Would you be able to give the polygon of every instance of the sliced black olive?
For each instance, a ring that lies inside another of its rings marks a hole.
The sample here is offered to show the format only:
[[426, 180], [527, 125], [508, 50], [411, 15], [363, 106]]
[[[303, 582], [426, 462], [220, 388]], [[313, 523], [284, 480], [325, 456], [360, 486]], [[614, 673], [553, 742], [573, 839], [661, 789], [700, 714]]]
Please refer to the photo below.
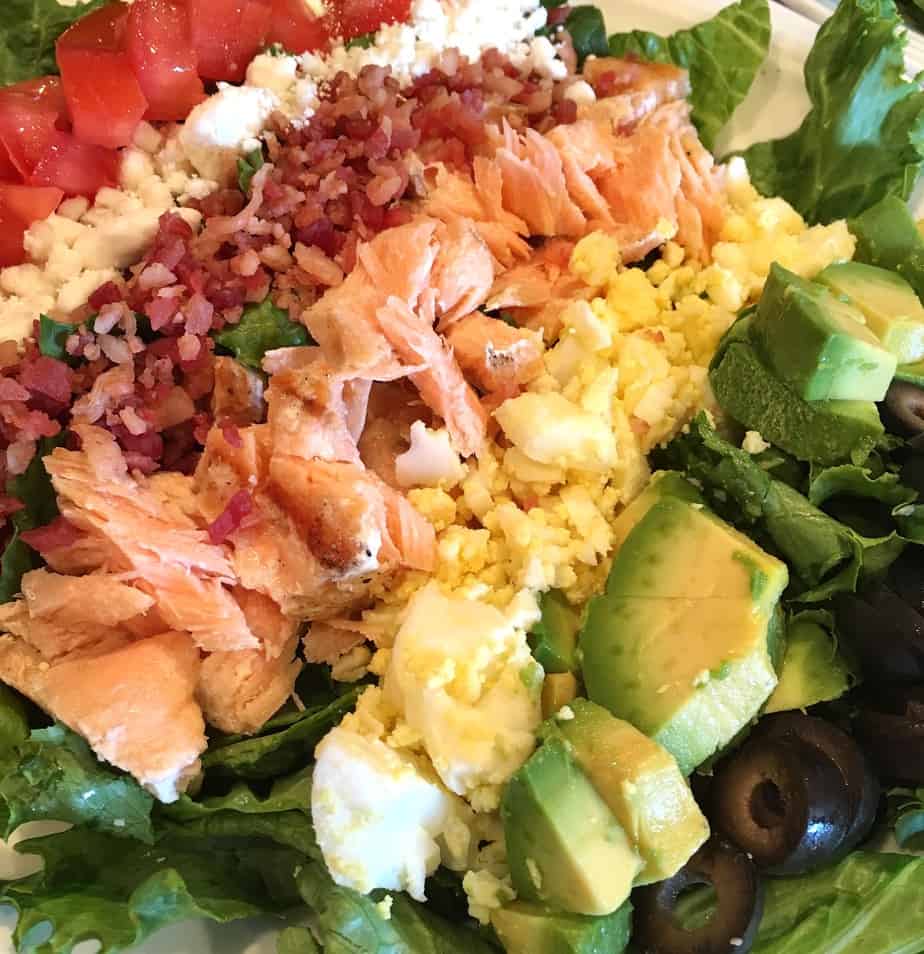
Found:
[[924, 432], [924, 390], [909, 383], [896, 380], [892, 382], [887, 392], [882, 410], [882, 415], [887, 429], [891, 432], [910, 437]]
[[[745, 853], [714, 837], [698, 851], [676, 875], [664, 881], [634, 891], [633, 944], [640, 954], [747, 954], [755, 939], [763, 908], [763, 891], [758, 871]], [[698, 886], [712, 886], [715, 892], [715, 910], [701, 926], [686, 928], [677, 917], [678, 899], [688, 890]]]
[[772, 738], [796, 738], [816, 749], [832, 761], [839, 771], [849, 800], [850, 825], [837, 854], [844, 855], [855, 848], [869, 833], [875, 821], [881, 793], [879, 782], [861, 748], [847, 733], [827, 720], [795, 712], [785, 712], [762, 717], [754, 732], [755, 737], [763, 735]]
[[854, 724], [854, 733], [882, 778], [898, 782], [924, 786], [924, 686], [890, 688], [874, 693], [867, 692], [858, 697], [859, 709]]
[[[918, 613], [924, 615], [924, 547], [917, 545], [908, 545], [904, 549], [898, 559], [893, 562], [888, 571], [888, 585], [902, 600]], [[920, 461], [924, 472], [924, 455], [915, 459]]]
[[717, 767], [709, 820], [733, 842], [751, 855], [758, 867], [770, 874], [780, 875], [801, 874], [819, 867], [837, 856], [853, 821], [849, 796], [838, 768], [830, 758], [798, 738], [774, 738], [757, 736], [748, 740], [743, 747]]
[[858, 658], [866, 682], [894, 684], [910, 684], [924, 681], [924, 617], [889, 588], [883, 585], [860, 594], [839, 594], [834, 602], [839, 631]]

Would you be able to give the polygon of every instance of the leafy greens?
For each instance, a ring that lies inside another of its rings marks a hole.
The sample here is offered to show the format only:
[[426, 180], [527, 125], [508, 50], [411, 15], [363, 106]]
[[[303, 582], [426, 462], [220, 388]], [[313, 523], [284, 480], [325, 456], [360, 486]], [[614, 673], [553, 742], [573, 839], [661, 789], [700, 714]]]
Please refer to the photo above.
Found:
[[214, 336], [217, 345], [229, 352], [242, 364], [254, 370], [260, 371], [263, 358], [267, 351], [279, 348], [311, 344], [312, 340], [305, 327], [292, 321], [286, 312], [274, 306], [268, 298], [259, 304], [247, 306], [239, 323], [225, 328]]
[[723, 9], [711, 19], [686, 30], [681, 30], [668, 37], [638, 30], [609, 37], [609, 52], [615, 56], [636, 55], [643, 59], [680, 66], [690, 73], [692, 118], [706, 147], [713, 150], [720, 132], [747, 93], [768, 53], [771, 32], [769, 3], [765, 0], [739, 0]]
[[787, 137], [756, 144], [744, 151], [753, 184], [765, 195], [782, 196], [813, 224], [856, 215], [890, 193], [907, 199], [924, 162], [924, 90], [903, 78], [905, 38], [897, 28], [902, 24], [892, 0], [843, 0], [821, 29], [805, 64], [804, 77], [812, 108], [798, 129]]

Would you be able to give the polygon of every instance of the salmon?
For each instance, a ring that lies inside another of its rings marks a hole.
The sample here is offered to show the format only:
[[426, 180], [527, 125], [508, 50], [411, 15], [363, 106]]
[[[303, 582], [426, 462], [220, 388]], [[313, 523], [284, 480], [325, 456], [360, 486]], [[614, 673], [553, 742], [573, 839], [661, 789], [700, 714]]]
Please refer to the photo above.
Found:
[[0, 677], [86, 739], [98, 757], [134, 776], [148, 790], [163, 802], [174, 802], [200, 770], [199, 757], [206, 747], [204, 719], [194, 696], [200, 670], [199, 650], [186, 633], [168, 632], [89, 655], [48, 663], [27, 643], [9, 636], [0, 638]]
[[456, 217], [440, 227], [438, 234], [439, 247], [432, 271], [431, 282], [436, 292], [436, 311], [441, 317], [437, 330], [443, 331], [455, 321], [484, 304], [493, 283], [495, 273], [494, 260], [487, 245], [469, 220]]
[[232, 358], [218, 355], [214, 360], [214, 387], [211, 397], [211, 408], [213, 417], [217, 422], [234, 424], [239, 427], [260, 423], [265, 418], [264, 386], [262, 377]]
[[397, 549], [401, 566], [431, 572], [436, 568], [436, 536], [432, 524], [418, 512], [403, 494], [387, 486], [383, 486], [382, 491], [386, 509], [386, 526], [392, 543]]
[[426, 317], [412, 311], [404, 301], [393, 296], [377, 313], [378, 322], [397, 353], [407, 363], [425, 365], [424, 370], [410, 374], [410, 379], [427, 405], [444, 421], [458, 452], [464, 457], [470, 456], [480, 448], [485, 438], [486, 428], [486, 415], [478, 401], [477, 396], [465, 379], [451, 352]]
[[410, 447], [410, 427], [417, 420], [431, 421], [429, 409], [425, 406], [408, 381], [375, 382], [370, 391], [366, 422], [358, 443], [362, 463], [391, 487], [400, 488], [395, 472], [396, 458]]
[[205, 650], [255, 648], [259, 643], [248, 628], [242, 612], [224, 584], [235, 582], [234, 571], [223, 549], [210, 543], [206, 532], [176, 506], [167, 505], [160, 495], [129, 475], [123, 455], [109, 432], [89, 425], [77, 425], [83, 448], [79, 452], [58, 448], [44, 460], [54, 487], [62, 515], [77, 528], [106, 541], [114, 554], [106, 565], [135, 575], [152, 597], [169, 628], [191, 631], [198, 644]]
[[543, 349], [535, 333], [508, 325], [503, 321], [475, 312], [460, 320], [449, 329], [446, 338], [460, 367], [468, 380], [483, 393], [502, 391], [509, 396], [542, 371]]
[[582, 72], [585, 80], [595, 87], [601, 86], [604, 79], [608, 93], [589, 108], [605, 106], [611, 116], [616, 115], [614, 107], [618, 108], [622, 123], [637, 122], [663, 104], [674, 101], [686, 99], [691, 90], [688, 73], [681, 68], [668, 64], [613, 57], [589, 57], [585, 62]]
[[240, 586], [233, 589], [233, 595], [239, 604], [252, 631], [260, 641], [262, 650], [268, 659], [274, 659], [283, 654], [285, 648], [297, 633], [299, 628], [299, 621], [285, 616], [276, 602], [263, 594]]
[[225, 509], [233, 496], [241, 490], [251, 490], [264, 480], [268, 472], [271, 430], [269, 423], [239, 429], [236, 443], [229, 442], [223, 430], [219, 428], [212, 428], [207, 435], [204, 449], [193, 477], [193, 487], [199, 507], [209, 522], [216, 520]]
[[295, 656], [299, 638], [294, 634], [274, 657], [268, 657], [260, 650], [212, 653], [202, 660], [196, 696], [208, 723], [224, 732], [247, 735], [258, 731], [291, 695], [303, 664]]
[[366, 635], [354, 628], [354, 621], [338, 619], [314, 622], [303, 640], [306, 662], [333, 665], [344, 655], [357, 646], [366, 641]]

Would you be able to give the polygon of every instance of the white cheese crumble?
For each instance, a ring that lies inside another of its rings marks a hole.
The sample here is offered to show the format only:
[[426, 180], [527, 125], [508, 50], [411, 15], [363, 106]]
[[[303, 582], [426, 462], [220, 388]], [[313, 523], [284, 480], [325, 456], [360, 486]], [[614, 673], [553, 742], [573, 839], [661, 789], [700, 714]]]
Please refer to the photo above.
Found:
[[465, 476], [466, 470], [457, 452], [453, 449], [449, 435], [445, 428], [430, 429], [421, 421], [415, 421], [410, 427], [410, 448], [395, 459], [395, 473], [398, 483], [405, 487], [418, 486], [453, 486]]
[[759, 454], [771, 447], [770, 443], [764, 440], [758, 431], [748, 430], [742, 441], [742, 447], [748, 454], [755, 455]]

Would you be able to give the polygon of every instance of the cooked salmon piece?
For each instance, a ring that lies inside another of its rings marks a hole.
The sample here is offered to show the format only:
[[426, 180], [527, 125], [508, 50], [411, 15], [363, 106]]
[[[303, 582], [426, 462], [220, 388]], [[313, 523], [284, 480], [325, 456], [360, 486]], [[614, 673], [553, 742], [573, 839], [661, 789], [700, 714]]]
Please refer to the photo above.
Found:
[[418, 512], [403, 494], [387, 486], [382, 486], [382, 491], [386, 509], [386, 525], [391, 542], [398, 552], [401, 565], [409, 568], [432, 572], [436, 564], [436, 536], [432, 524]]
[[241, 490], [253, 490], [264, 480], [268, 472], [271, 434], [269, 423], [239, 429], [235, 442], [231, 443], [222, 428], [213, 427], [208, 433], [205, 446], [193, 477], [193, 486], [199, 508], [209, 522], [216, 520], [224, 511], [232, 497]]
[[214, 378], [214, 389], [211, 396], [211, 407], [213, 419], [221, 423], [230, 423], [239, 427], [260, 423], [265, 418], [264, 386], [262, 377], [231, 357], [219, 356], [213, 360]]
[[469, 219], [456, 218], [441, 226], [437, 233], [439, 248], [433, 268], [431, 281], [436, 293], [436, 313], [440, 318], [438, 330], [443, 331], [455, 321], [484, 304], [493, 283], [495, 271], [494, 260], [488, 247]]
[[543, 348], [534, 332], [510, 326], [503, 321], [475, 311], [449, 328], [446, 339], [467, 379], [481, 391], [487, 393], [502, 390], [509, 396], [542, 371]]
[[139, 480], [140, 484], [150, 490], [161, 502], [166, 512], [179, 514], [178, 519], [189, 519], [198, 526], [203, 525], [203, 516], [192, 476], [174, 471], [161, 470]]
[[624, 123], [636, 122], [664, 103], [686, 99], [690, 92], [689, 74], [681, 68], [668, 64], [613, 57], [588, 57], [582, 71], [584, 79], [599, 91], [598, 104], [609, 103], [611, 107], [625, 104]]
[[313, 622], [303, 641], [306, 662], [334, 665], [341, 657], [366, 641], [366, 636], [354, 628], [354, 621], [339, 619]]
[[143, 786], [163, 802], [174, 802], [200, 770], [199, 755], [207, 748], [202, 713], [194, 697], [200, 669], [199, 650], [186, 633], [168, 632], [92, 655], [84, 654], [49, 664], [25, 642], [11, 637], [0, 637], [0, 679], [14, 687], [86, 739], [98, 757], [133, 775]]
[[408, 450], [410, 443], [410, 428], [415, 421], [422, 419], [428, 424], [432, 418], [430, 412], [409, 381], [375, 382], [371, 389], [365, 425], [358, 443], [358, 447], [363, 464], [391, 487], [400, 488], [395, 472], [396, 458]]
[[257, 731], [272, 717], [291, 695], [302, 664], [295, 656], [299, 638], [294, 634], [275, 657], [268, 657], [260, 650], [211, 653], [202, 660], [196, 696], [208, 723], [227, 733], [251, 734]]
[[266, 595], [243, 587], [236, 587], [233, 591], [233, 595], [241, 607], [251, 630], [260, 641], [264, 653], [268, 659], [273, 659], [281, 655], [286, 647], [297, 633], [299, 626], [299, 621], [285, 616], [277, 603]]
[[480, 448], [485, 438], [486, 416], [475, 393], [465, 379], [450, 350], [426, 317], [414, 311], [402, 300], [392, 297], [377, 313], [378, 322], [398, 355], [407, 363], [424, 365], [424, 370], [410, 374], [410, 379], [428, 406], [444, 421], [458, 452], [464, 457], [468, 457]]
[[57, 495], [61, 514], [79, 530], [104, 537], [117, 555], [115, 569], [132, 573], [154, 600], [168, 627], [192, 632], [203, 650], [256, 648], [258, 641], [248, 628], [242, 612], [224, 584], [235, 583], [234, 571], [224, 550], [210, 542], [207, 534], [176, 506], [167, 506], [160, 495], [128, 474], [124, 458], [110, 433], [92, 426], [77, 427], [83, 445], [79, 452], [58, 448], [44, 460]]

